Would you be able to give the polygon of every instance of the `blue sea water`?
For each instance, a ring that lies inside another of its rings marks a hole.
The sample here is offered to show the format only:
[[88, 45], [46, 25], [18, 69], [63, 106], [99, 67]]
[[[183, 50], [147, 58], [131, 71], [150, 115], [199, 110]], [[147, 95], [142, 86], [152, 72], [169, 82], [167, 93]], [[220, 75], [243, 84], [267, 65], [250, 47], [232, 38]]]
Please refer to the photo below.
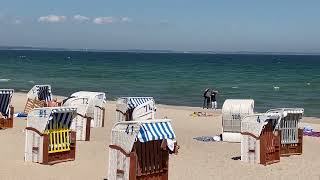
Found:
[[220, 109], [225, 99], [234, 98], [251, 98], [255, 100], [255, 111], [262, 112], [270, 108], [287, 107], [304, 107], [306, 115], [320, 117], [320, 56], [294, 55], [243, 55], [209, 54], [139, 53], [111, 52], [41, 51], [10, 51], [2, 50], [0, 54], [0, 88], [13, 88], [17, 91], [27, 91], [35, 84], [52, 84], [54, 94], [67, 96], [76, 91], [83, 90], [108, 92], [108, 99], [113, 99], [122, 96], [154, 96], [157, 103], [173, 105], [196, 106], [203, 106], [202, 93], [205, 88], [213, 88], [219, 91], [218, 100], [218, 105]]

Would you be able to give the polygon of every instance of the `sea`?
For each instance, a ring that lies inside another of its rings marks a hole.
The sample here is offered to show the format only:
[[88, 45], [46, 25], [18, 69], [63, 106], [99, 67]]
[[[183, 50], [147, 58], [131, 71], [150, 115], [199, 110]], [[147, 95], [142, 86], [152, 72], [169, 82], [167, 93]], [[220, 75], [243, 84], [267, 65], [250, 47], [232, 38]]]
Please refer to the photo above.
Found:
[[17, 92], [27, 92], [36, 84], [50, 84], [54, 95], [68, 96], [72, 93], [81, 90], [107, 92], [107, 100], [114, 100], [119, 97], [126, 96], [153, 96], [158, 104], [203, 107], [203, 92], [207, 87], [218, 91], [217, 100], [220, 109], [226, 99], [255, 99], [255, 112], [264, 112], [270, 108], [293, 107], [304, 107], [306, 116], [320, 117], [320, 56], [312, 55], [278, 55], [212, 54], [172, 53], [111, 52], [62, 51], [7, 50], [0, 50], [0, 88], [13, 88]]

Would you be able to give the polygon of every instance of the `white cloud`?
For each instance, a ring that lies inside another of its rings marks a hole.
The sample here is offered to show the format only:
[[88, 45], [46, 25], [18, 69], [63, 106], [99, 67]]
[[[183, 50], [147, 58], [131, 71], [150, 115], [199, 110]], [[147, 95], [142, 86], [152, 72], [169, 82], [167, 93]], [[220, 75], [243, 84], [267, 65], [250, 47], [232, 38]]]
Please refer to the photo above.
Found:
[[77, 15], [73, 16], [73, 18], [75, 21], [82, 22], [86, 22], [90, 20], [90, 18], [85, 16], [80, 15]]
[[38, 18], [39, 23], [40, 22], [44, 22], [55, 23], [62, 22], [66, 20], [66, 16], [65, 16], [49, 15], [47, 16], [43, 16]]
[[98, 17], [94, 19], [93, 22], [93, 23], [98, 24], [111, 24], [115, 22], [116, 20], [116, 18], [112, 17]]
[[18, 19], [17, 19], [13, 21], [14, 22], [12, 23], [17, 25], [22, 23], [22, 21]]
[[121, 20], [123, 22], [131, 22], [133, 20], [128, 17], [122, 17]]

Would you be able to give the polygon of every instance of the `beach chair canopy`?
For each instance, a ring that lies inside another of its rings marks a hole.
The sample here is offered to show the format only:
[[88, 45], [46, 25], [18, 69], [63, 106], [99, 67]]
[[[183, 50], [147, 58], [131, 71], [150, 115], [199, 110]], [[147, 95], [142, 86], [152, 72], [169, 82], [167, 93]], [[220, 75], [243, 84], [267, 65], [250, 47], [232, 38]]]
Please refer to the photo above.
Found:
[[266, 112], [267, 114], [276, 113], [281, 114], [281, 122], [277, 128], [278, 129], [281, 131], [281, 144], [287, 144], [298, 143], [299, 139], [298, 135], [299, 123], [301, 120], [304, 113], [304, 109], [302, 108], [280, 108], [276, 109], [271, 109]]
[[132, 149], [134, 142], [138, 141], [143, 142], [145, 142], [157, 140], [169, 139], [174, 140], [175, 138], [175, 134], [171, 125], [171, 120], [167, 119], [158, 119], [160, 120], [138, 121], [128, 121], [120, 122], [116, 123], [112, 129], [112, 142], [111, 144], [119, 146], [123, 149], [128, 153], [130, 153]]
[[239, 133], [241, 129], [241, 119], [246, 116], [254, 113], [254, 100], [252, 99], [226, 99], [224, 103], [222, 109], [222, 116], [223, 132], [234, 132]]
[[154, 101], [153, 97], [122, 97], [117, 100], [117, 109], [122, 109], [124, 113], [127, 110], [131, 110], [142, 104], [143, 104], [149, 101]]
[[9, 107], [10, 105], [12, 96], [14, 92], [14, 90], [12, 89], [0, 89], [0, 111], [3, 116], [9, 116], [10, 112], [9, 113], [10, 109]]
[[241, 132], [244, 133], [249, 133], [253, 135], [257, 138], [259, 138], [263, 129], [263, 128], [271, 119], [273, 124], [274, 129], [277, 129], [275, 128], [280, 122], [282, 117], [280, 113], [265, 113], [263, 114], [255, 114], [246, 116], [242, 119], [241, 124]]
[[[73, 93], [70, 97], [70, 99], [75, 98], [86, 98], [89, 100], [82, 102], [88, 104], [87, 112], [86, 113], [93, 117], [94, 109], [94, 107], [98, 106], [99, 107], [104, 107], [104, 105], [106, 102], [106, 94], [103, 92], [98, 92], [82, 91], [81, 91]], [[66, 103], [68, 101], [67, 99]]]
[[77, 109], [77, 113], [81, 114], [81, 115], [85, 116], [88, 111], [89, 104], [88, 101], [89, 103], [89, 98], [87, 97], [73, 97], [69, 98], [64, 102], [63, 107], [76, 107]]
[[88, 97], [90, 101], [89, 103], [91, 103], [97, 106], [102, 106], [105, 102], [106, 104], [106, 94], [103, 92], [98, 92], [82, 91], [78, 91], [80, 92], [76, 92], [71, 95], [71, 97]]
[[51, 101], [52, 101], [53, 97], [52, 98], [51, 85], [36, 85], [28, 92], [27, 97], [29, 99], [33, 99], [38, 98], [38, 100], [45, 100], [46, 102]]
[[27, 120], [27, 127], [31, 127], [37, 129], [38, 131], [42, 133], [47, 130], [57, 129], [61, 128], [70, 129], [71, 124], [73, 120], [76, 116], [77, 109], [73, 107], [45, 107], [43, 108], [36, 108], [31, 111], [28, 115]]
[[289, 113], [290, 114], [295, 114], [299, 115], [299, 120], [301, 119], [304, 113], [304, 109], [302, 108], [279, 108], [275, 109], [271, 109], [266, 112], [267, 113], [282, 113], [283, 115], [281, 116], [286, 117], [287, 117]]

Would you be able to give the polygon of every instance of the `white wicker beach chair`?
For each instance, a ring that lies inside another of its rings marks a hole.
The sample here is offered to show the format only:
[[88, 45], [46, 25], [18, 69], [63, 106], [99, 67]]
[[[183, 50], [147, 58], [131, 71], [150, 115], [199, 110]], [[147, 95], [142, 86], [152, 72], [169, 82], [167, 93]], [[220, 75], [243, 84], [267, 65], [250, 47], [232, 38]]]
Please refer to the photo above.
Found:
[[169, 119], [159, 119], [161, 120], [139, 121], [125, 121], [116, 123], [112, 129], [111, 138], [111, 144], [109, 147], [109, 159], [108, 180], [123, 180], [146, 179], [168, 179], [168, 167], [169, 153], [177, 152], [178, 147], [175, 139], [175, 135]]
[[241, 121], [244, 116], [250, 115], [254, 113], [254, 100], [250, 99], [226, 99], [222, 107], [222, 139], [223, 141], [232, 142], [240, 142]]
[[73, 160], [75, 159], [76, 139], [76, 133], [70, 129], [72, 122], [76, 115], [76, 108], [70, 107], [45, 107], [43, 108], [36, 108], [31, 111], [28, 115], [27, 120], [27, 126], [25, 130], [26, 135], [25, 140], [25, 161], [35, 162], [43, 164], [53, 164], [61, 162]]
[[117, 122], [123, 121], [138, 120], [143, 120], [154, 119], [155, 117], [155, 113], [156, 109], [155, 104], [153, 97], [122, 97], [117, 100], [116, 105], [116, 116]]
[[92, 118], [87, 114], [89, 107], [89, 97], [73, 97], [68, 99], [64, 102], [63, 106], [66, 107], [76, 107], [77, 109], [77, 115], [72, 122], [71, 127], [72, 130], [76, 132], [76, 140], [83, 141], [89, 141], [90, 139], [90, 129]]
[[279, 124], [281, 120], [281, 114], [274, 113], [272, 114], [256, 114], [247, 116], [242, 119], [241, 124], [241, 159], [242, 161], [254, 164], [261, 164], [266, 165], [278, 162], [280, 161], [280, 136], [278, 131], [276, 128]]
[[280, 108], [278, 109], [271, 109], [266, 112], [269, 113], [282, 113], [282, 119], [280, 124], [278, 128], [280, 130], [281, 138], [281, 155], [283, 156], [294, 155], [298, 155], [302, 154], [302, 150], [303, 144], [302, 146], [303, 138], [303, 129], [299, 128], [299, 122], [300, 122], [302, 118], [304, 113], [304, 109], [300, 108]]
[[89, 104], [86, 114], [87, 116], [92, 118], [91, 125], [91, 127], [104, 127], [105, 110], [106, 98], [106, 94], [102, 92], [94, 92], [84, 91], [81, 91], [74, 93], [70, 96], [73, 97], [87, 97], [88, 99], [88, 106]]
[[0, 118], [0, 129], [11, 128], [13, 127], [13, 119], [14, 109], [12, 105], [11, 107], [11, 101], [14, 91], [13, 89], [0, 89], [0, 112], [2, 116]]

